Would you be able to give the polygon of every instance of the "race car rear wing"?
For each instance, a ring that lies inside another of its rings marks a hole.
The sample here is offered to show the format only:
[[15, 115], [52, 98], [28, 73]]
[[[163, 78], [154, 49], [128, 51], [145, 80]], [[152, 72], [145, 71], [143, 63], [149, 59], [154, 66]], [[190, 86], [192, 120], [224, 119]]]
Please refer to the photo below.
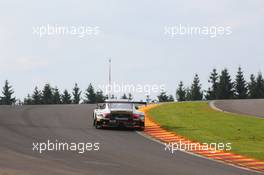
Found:
[[108, 103], [108, 104], [111, 103], [109, 104], [114, 103], [126, 103], [135, 104], [136, 108], [138, 108], [138, 106], [143, 105], [145, 105], [146, 107], [147, 103], [146, 102], [138, 101], [129, 101], [115, 100], [105, 100], [105, 102], [99, 103], [97, 103], [97, 108], [101, 108], [103, 106]]
[[127, 103], [138, 104], [147, 105], [147, 102], [137, 101], [125, 101], [119, 100], [121, 101], [115, 100], [114, 101], [108, 100], [110, 101], [107, 100], [103, 103]]

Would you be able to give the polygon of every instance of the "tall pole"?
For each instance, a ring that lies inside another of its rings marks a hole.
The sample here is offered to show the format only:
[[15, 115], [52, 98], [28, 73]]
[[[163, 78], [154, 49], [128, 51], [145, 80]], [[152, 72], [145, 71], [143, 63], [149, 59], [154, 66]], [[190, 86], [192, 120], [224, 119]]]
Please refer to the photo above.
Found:
[[112, 91], [111, 82], [111, 58], [109, 58], [109, 84], [108, 95], [108, 99], [111, 99], [111, 89]]

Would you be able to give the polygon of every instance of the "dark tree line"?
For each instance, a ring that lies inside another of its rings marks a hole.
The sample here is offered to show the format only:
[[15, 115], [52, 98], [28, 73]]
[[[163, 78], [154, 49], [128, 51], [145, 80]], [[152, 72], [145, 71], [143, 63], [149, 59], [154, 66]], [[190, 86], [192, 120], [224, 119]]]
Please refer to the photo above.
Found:
[[256, 74], [258, 75], [251, 74], [249, 83], [246, 81], [241, 67], [239, 67], [234, 81], [232, 81], [231, 77], [227, 69], [222, 70], [219, 74], [215, 68], [210, 74], [208, 82], [210, 83], [210, 87], [206, 91], [202, 91], [202, 90], [199, 78], [197, 74], [195, 76], [191, 88], [185, 88], [182, 81], [180, 82], [176, 91], [176, 97], [178, 101], [200, 100], [207, 99], [205, 100], [226, 99], [243, 99], [252, 98], [250, 99], [264, 98], [264, 80], [261, 73]]
[[[225, 69], [219, 72], [214, 68], [210, 74], [208, 82], [211, 86], [206, 90], [202, 90], [202, 86], [198, 74], [195, 74], [191, 86], [185, 86], [181, 80], [178, 86], [176, 92], [176, 100], [181, 101], [209, 100], [222, 99], [245, 99], [249, 98], [253, 99], [264, 98], [264, 79], [261, 73], [255, 75], [251, 74], [248, 83], [245, 79], [244, 74], [240, 66], [233, 81], [227, 69]], [[74, 86], [70, 93], [67, 89], [60, 91], [57, 87], [53, 87], [49, 84], [45, 85], [41, 91], [38, 87], [35, 87], [33, 93], [28, 95], [24, 100], [23, 104], [69, 104], [90, 103], [98, 103], [102, 102], [106, 99], [108, 99], [108, 96], [104, 94], [102, 90], [96, 90], [91, 83], [88, 87], [84, 92], [80, 90], [76, 82]], [[14, 91], [10, 83], [6, 80], [4, 85], [2, 89], [2, 94], [0, 97], [0, 105], [11, 105], [17, 101], [15, 97], [13, 97]], [[163, 90], [157, 97], [160, 102], [167, 102], [174, 101], [173, 95], [169, 95]], [[131, 100], [134, 98], [131, 93], [128, 94], [123, 94], [120, 99], [127, 99]], [[111, 99], [115, 99], [115, 96], [111, 94]], [[84, 98], [81, 98], [82, 94], [83, 94]]]
[[[59, 87], [53, 87], [49, 84], [45, 84], [42, 90], [41, 90], [37, 87], [35, 87], [33, 92], [31, 93], [33, 94], [28, 94], [26, 98], [24, 98], [23, 104], [28, 105], [52, 104], [74, 104], [87, 103], [85, 104], [92, 103], [97, 103], [104, 102], [106, 98], [108, 100], [108, 96], [104, 94], [102, 90], [96, 90], [91, 83], [89, 85], [87, 89], [82, 93], [76, 82], [75, 84], [71, 92], [70, 92], [66, 89], [61, 92], [58, 88]], [[0, 105], [10, 105], [16, 102], [17, 101], [14, 96], [13, 98], [14, 91], [12, 87], [8, 81], [6, 80], [4, 86], [2, 90], [2, 96], [0, 96]], [[129, 95], [125, 94], [121, 97], [121, 99], [125, 99], [132, 100], [133, 98], [132, 94], [128, 92], [128, 94]], [[112, 94], [110, 98], [115, 99], [116, 97]], [[81, 95], [84, 94], [84, 98], [82, 100]]]
[[160, 94], [160, 95], [157, 96], [157, 97], [160, 103], [161, 102], [170, 102], [174, 101], [174, 99], [173, 95], [166, 95], [168, 94], [164, 91], [163, 90]]
[[[45, 84], [42, 91], [37, 88], [39, 87], [35, 87], [34, 91], [31, 96], [30, 93], [24, 100], [24, 104], [28, 104], [32, 105], [37, 104], [78, 104], [80, 103], [82, 99], [81, 98], [82, 92], [78, 86], [76, 82], [73, 88], [71, 93], [66, 89], [61, 92], [60, 91], [57, 87], [53, 87], [49, 84]], [[89, 84], [88, 88], [85, 90], [84, 95], [83, 103], [92, 103], [103, 102], [106, 98], [101, 90], [96, 91], [92, 85], [93, 84]]]
[[185, 88], [182, 81], [181, 80], [176, 91], [176, 97], [178, 101], [188, 101], [192, 100], [193, 101], [198, 100], [202, 100], [203, 98], [203, 93], [198, 74], [195, 74], [191, 87], [189, 87]]
[[[181, 80], [176, 91], [176, 99], [179, 101], [202, 100], [203, 98], [203, 93], [198, 74], [195, 74], [192, 84], [190, 87], [186, 87], [185, 89], [183, 82]], [[170, 102], [174, 101], [174, 99], [173, 95], [167, 95], [167, 93], [163, 91], [157, 97], [159, 102]]]
[[133, 98], [132, 94], [130, 93], [128, 93], [128, 96], [125, 92], [121, 97], [121, 99], [123, 99], [132, 100]]

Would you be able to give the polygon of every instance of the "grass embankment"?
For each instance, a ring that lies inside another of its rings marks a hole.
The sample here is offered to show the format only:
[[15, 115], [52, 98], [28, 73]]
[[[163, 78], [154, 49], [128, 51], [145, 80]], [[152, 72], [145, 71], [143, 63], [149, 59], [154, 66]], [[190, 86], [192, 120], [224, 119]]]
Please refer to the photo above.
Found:
[[227, 113], [216, 111], [210, 108], [207, 102], [185, 102], [181, 103], [176, 103], [164, 104], [156, 107], [150, 110], [149, 113], [155, 121], [161, 125], [164, 128], [187, 138], [191, 140], [196, 141], [203, 143], [231, 143], [232, 148], [231, 152], [236, 153], [254, 158], [261, 160], [264, 160], [264, 119], [249, 116]]

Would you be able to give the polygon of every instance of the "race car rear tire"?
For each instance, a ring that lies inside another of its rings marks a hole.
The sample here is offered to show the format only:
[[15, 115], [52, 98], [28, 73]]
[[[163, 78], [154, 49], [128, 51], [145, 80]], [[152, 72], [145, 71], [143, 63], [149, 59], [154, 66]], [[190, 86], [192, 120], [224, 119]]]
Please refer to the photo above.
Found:
[[95, 126], [95, 122], [96, 122], [94, 118], [93, 120], [93, 126]]
[[96, 129], [101, 129], [102, 127], [102, 126], [98, 124], [97, 120], [95, 118], [94, 123], [94, 125]]
[[93, 126], [95, 126], [95, 119], [94, 115], [95, 117], [94, 111], [92, 115], [93, 117]]
[[144, 131], [145, 127], [141, 127], [136, 130], [140, 131]]

